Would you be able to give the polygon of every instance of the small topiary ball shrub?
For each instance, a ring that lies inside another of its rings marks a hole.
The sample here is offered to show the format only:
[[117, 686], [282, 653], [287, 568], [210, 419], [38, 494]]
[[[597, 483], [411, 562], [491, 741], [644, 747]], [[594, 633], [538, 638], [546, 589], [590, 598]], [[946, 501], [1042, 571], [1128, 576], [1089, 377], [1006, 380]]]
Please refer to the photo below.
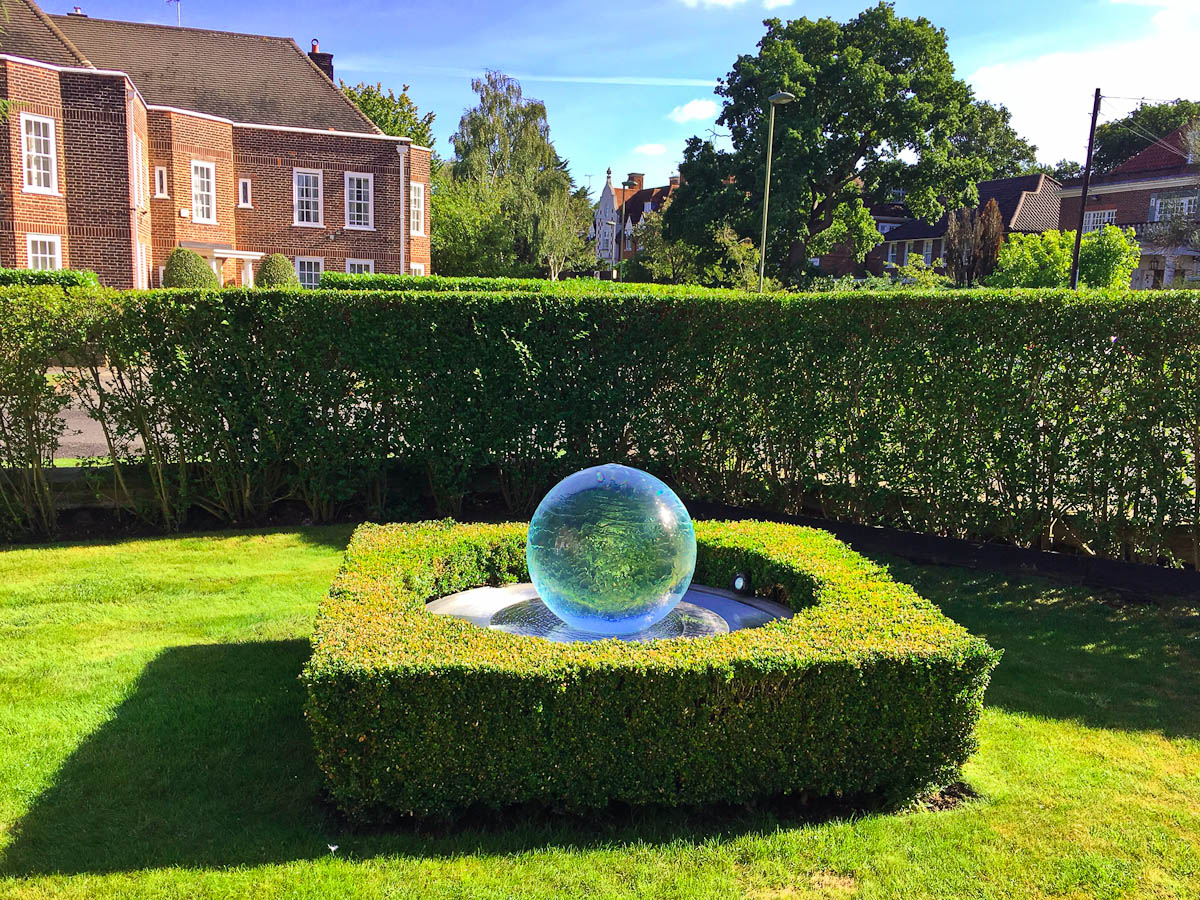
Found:
[[499, 807], [532, 802], [567, 811], [599, 808], [613, 801], [635, 804], [735, 803], [805, 791], [817, 796], [878, 796], [895, 802], [952, 781], [971, 752], [985, 688], [1000, 655], [906, 587], [823, 531], [776, 524], [697, 522], [697, 583], [726, 585], [735, 571], [747, 571], [758, 591], [793, 606], [795, 617], [758, 628], [705, 639], [562, 644], [492, 630], [424, 611], [425, 602], [469, 587], [525, 580], [524, 525], [366, 525], [356, 530], [335, 583], [318, 611], [313, 654], [302, 673], [318, 761], [339, 809], [359, 822], [455, 813], [474, 805]]
[[180, 247], [173, 250], [168, 257], [164, 270], [162, 282], [163, 287], [172, 288], [207, 289], [220, 288], [220, 281], [208, 262], [201, 255], [190, 249]]
[[276, 253], [265, 256], [260, 262], [253, 281], [256, 288], [279, 287], [289, 287], [300, 288], [300, 282], [294, 266], [290, 260], [282, 254]]

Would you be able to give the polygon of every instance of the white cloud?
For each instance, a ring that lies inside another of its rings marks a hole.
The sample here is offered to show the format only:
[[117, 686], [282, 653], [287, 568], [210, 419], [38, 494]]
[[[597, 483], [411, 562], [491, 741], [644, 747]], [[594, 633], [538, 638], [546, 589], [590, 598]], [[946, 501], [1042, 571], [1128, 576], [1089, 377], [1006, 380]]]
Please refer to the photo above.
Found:
[[774, 9], [779, 7], [790, 6], [795, 0], [764, 0], [763, 7], [769, 10]]
[[676, 107], [668, 114], [668, 118], [680, 124], [696, 120], [710, 120], [716, 117], [717, 111], [717, 105], [714, 100], [697, 98], [689, 101], [685, 104]]
[[645, 156], [660, 156], [665, 154], [667, 150], [665, 145], [657, 143], [649, 143], [635, 147], [633, 153]]
[[1005, 104], [1012, 112], [1014, 128], [1038, 146], [1038, 158], [1049, 163], [1064, 157], [1082, 162], [1086, 152], [1087, 133], [1094, 89], [1099, 86], [1106, 97], [1101, 108], [1101, 121], [1119, 118], [1135, 107], [1137, 101], [1117, 98], [1171, 99], [1194, 92], [1188, 87], [1195, 84], [1195, 52], [1200, 43], [1200, 5], [1193, 0], [1109, 0], [1113, 4], [1135, 5], [1154, 10], [1145, 33], [1125, 40], [1115, 40], [1076, 51], [1059, 51], [1025, 59], [1009, 60], [981, 67], [967, 78], [981, 98]]
[[691, 8], [695, 8], [699, 6], [710, 7], [714, 6], [723, 7], [730, 7], [738, 5], [746, 0], [681, 0], [685, 5]]

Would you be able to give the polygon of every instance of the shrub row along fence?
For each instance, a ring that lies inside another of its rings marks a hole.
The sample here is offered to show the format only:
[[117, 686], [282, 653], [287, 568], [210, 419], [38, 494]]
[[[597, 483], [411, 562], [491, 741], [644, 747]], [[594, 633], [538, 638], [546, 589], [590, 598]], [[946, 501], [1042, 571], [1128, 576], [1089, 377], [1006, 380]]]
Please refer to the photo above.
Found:
[[[58, 412], [70, 401], [85, 407], [101, 424], [113, 464], [111, 490], [121, 506], [164, 529], [178, 528], [197, 507], [228, 523], [253, 523], [282, 498], [302, 498], [316, 519], [329, 518], [349, 501], [380, 508], [396, 461], [421, 470], [442, 511], [453, 514], [482, 474], [492, 474], [513, 514], [526, 515], [556, 477], [597, 461], [624, 461], [659, 473], [688, 495], [951, 535], [1042, 547], [1063, 540], [1105, 557], [1195, 562], [1200, 454], [1200, 297], [1191, 293], [956, 292], [769, 296], [671, 292], [244, 291], [65, 294], [53, 288], [6, 289], [0, 297], [0, 497], [8, 535], [53, 533], [55, 498], [47, 470], [63, 431]], [[138, 468], [153, 487], [149, 499], [124, 486]]]

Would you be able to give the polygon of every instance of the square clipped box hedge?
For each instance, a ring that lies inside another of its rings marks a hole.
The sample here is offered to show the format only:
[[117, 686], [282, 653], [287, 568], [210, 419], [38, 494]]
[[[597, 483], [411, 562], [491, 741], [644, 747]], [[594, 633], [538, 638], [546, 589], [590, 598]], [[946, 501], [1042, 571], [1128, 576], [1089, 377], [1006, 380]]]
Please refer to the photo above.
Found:
[[363, 822], [406, 816], [450, 815], [476, 805], [499, 807], [532, 802], [567, 811], [601, 807], [613, 802], [672, 805], [746, 801], [785, 794], [876, 796], [898, 801], [953, 780], [972, 751], [983, 695], [999, 653], [940, 613], [933, 605], [825, 532], [781, 524], [698, 522], [696, 583], [724, 586], [736, 571], [748, 572], [757, 591], [792, 606], [794, 617], [726, 635], [639, 643], [616, 641], [564, 644], [486, 629], [465, 621], [425, 612], [426, 602], [468, 588], [526, 580], [524, 525], [460, 525], [446, 522], [359, 527], [350, 543], [342, 569], [317, 615], [312, 656], [305, 668], [307, 715], [330, 793], [343, 813]]

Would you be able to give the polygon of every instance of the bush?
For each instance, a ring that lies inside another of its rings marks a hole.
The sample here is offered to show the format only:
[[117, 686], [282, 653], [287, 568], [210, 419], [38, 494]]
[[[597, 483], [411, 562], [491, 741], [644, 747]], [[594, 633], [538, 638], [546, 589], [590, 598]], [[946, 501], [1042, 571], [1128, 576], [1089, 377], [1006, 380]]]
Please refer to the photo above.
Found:
[[[988, 284], [996, 287], [1065, 288], [1070, 286], [1070, 271], [1074, 248], [1075, 232], [1051, 230], [1034, 234], [1013, 233], [1007, 236], [1002, 244], [995, 272], [987, 280]], [[1140, 259], [1140, 250], [1133, 230], [1106, 225], [1102, 229], [1084, 234], [1081, 242], [1079, 275], [1081, 285], [1097, 288], [1127, 288]]]
[[6, 269], [0, 268], [0, 286], [59, 286], [66, 292], [72, 287], [94, 288], [99, 287], [99, 279], [95, 272], [84, 270], [50, 270]]
[[283, 287], [299, 288], [301, 285], [293, 263], [284, 254], [274, 253], [266, 256], [261, 260], [255, 275], [254, 282], [255, 288]]
[[162, 280], [164, 287], [197, 289], [216, 288], [220, 287], [220, 282], [210, 265], [201, 255], [190, 249], [180, 247], [173, 250], [167, 259]]
[[726, 584], [735, 571], [748, 571], [755, 586], [796, 610], [793, 618], [719, 637], [634, 644], [614, 641], [565, 644], [505, 633], [424, 611], [426, 601], [467, 588], [526, 579], [523, 525], [461, 526], [444, 523], [361, 527], [351, 541], [342, 570], [317, 615], [312, 655], [302, 675], [308, 694], [306, 712], [330, 792], [342, 812], [359, 821], [455, 813], [474, 804], [498, 808], [528, 802], [574, 810], [602, 807], [612, 801], [634, 804], [742, 803], [759, 798], [805, 792], [818, 796], [880, 796], [895, 801], [952, 781], [975, 747], [974, 731], [997, 652], [825, 532], [773, 524], [697, 522], [697, 583]]
[[[71, 396], [105, 425], [119, 463], [143, 467], [156, 492], [150, 506], [120, 501], [159, 528], [176, 527], [195, 506], [226, 524], [260, 521], [284, 498], [299, 498], [318, 521], [351, 504], [379, 511], [398, 482], [388, 471], [401, 466], [430, 488], [441, 513], [454, 515], [473, 492], [498, 492], [514, 515], [525, 516], [557, 478], [594, 463], [620, 459], [664, 476], [686, 495], [971, 539], [1079, 548], [1100, 556], [1155, 562], [1198, 561], [1195, 436], [1200, 433], [1200, 295], [1193, 292], [917, 291], [766, 295], [640, 286], [610, 292], [579, 287], [535, 292], [222, 290], [200, 293], [141, 291], [95, 298], [74, 291], [68, 303], [50, 303], [35, 289], [5, 288], [2, 296], [45, 311], [0, 322], [0, 348], [34, 379], [56, 356], [16, 349], [41, 347], [34, 325], [85, 335], [86, 347], [110, 362], [114, 378], [68, 366]], [[0, 416], [39, 429], [17, 398], [0, 394]], [[11, 498], [0, 477], [0, 505]]]

